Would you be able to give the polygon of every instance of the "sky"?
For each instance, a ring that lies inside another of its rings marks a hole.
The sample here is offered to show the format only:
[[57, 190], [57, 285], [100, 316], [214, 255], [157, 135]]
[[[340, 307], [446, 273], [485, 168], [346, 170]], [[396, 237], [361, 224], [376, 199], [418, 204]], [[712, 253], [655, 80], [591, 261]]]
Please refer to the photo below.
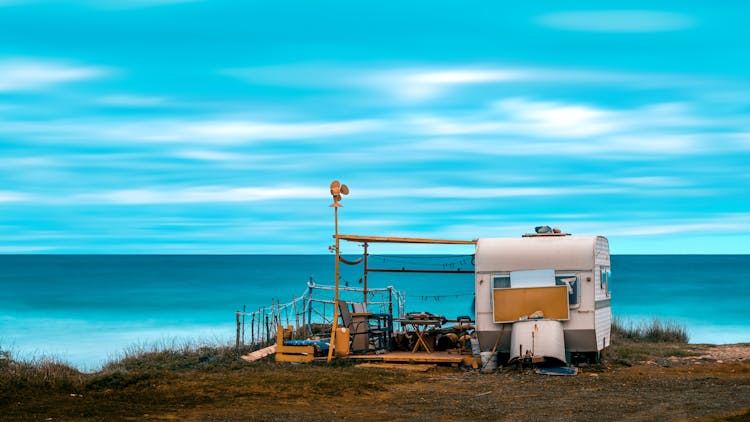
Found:
[[[328, 185], [336, 178], [352, 190], [341, 202], [341, 233], [459, 239], [518, 236], [540, 225], [556, 226], [576, 235], [607, 235], [613, 254], [750, 253], [750, 51], [750, 3], [742, 1], [512, 2], [482, 1], [353, 1], [0, 0], [0, 253], [328, 253], [334, 222]], [[453, 252], [456, 247], [432, 249], [379, 246], [375, 252]], [[354, 244], [341, 251], [359, 251]]]

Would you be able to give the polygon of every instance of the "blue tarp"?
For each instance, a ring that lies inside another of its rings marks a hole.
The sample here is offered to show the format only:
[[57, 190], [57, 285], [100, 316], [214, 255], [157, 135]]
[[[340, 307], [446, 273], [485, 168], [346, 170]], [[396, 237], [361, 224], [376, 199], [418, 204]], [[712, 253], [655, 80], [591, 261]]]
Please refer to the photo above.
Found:
[[329, 343], [324, 341], [316, 340], [286, 340], [283, 345], [292, 346], [315, 346], [316, 349], [321, 352], [327, 352], [329, 348]]

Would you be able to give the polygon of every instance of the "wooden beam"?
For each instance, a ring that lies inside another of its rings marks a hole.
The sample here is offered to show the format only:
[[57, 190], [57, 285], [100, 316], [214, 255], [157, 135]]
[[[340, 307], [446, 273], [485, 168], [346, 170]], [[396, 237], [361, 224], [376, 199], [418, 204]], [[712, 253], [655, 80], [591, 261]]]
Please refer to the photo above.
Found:
[[397, 237], [369, 236], [351, 235], [341, 234], [332, 236], [341, 240], [356, 242], [381, 243], [403, 243], [426, 244], [464, 244], [468, 245], [477, 243], [477, 240], [449, 240], [441, 239], [419, 238]]
[[371, 268], [367, 270], [370, 272], [397, 273], [439, 273], [462, 274], [472, 274], [476, 271], [472, 270], [446, 270], [424, 269], [404, 269], [406, 268], [398, 269], [385, 269]]

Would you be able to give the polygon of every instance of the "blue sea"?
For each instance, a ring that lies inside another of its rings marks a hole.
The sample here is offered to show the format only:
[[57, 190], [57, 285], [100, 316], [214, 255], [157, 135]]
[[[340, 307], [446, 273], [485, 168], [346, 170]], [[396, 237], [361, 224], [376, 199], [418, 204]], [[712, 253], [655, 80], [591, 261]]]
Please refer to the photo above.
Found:
[[[235, 336], [235, 312], [245, 307], [250, 310], [269, 305], [273, 299], [285, 302], [303, 294], [311, 277], [316, 284], [333, 284], [334, 260], [333, 255], [231, 255], [0, 255], [0, 348], [23, 358], [51, 357], [66, 361], [84, 370], [95, 370], [108, 361], [121, 355], [126, 348], [185, 342], [233, 343]], [[614, 314], [626, 320], [639, 321], [656, 317], [686, 324], [693, 343], [723, 343], [750, 342], [750, 255], [614, 255], [612, 259], [612, 304]], [[368, 287], [392, 286], [405, 293], [406, 311], [427, 311], [452, 317], [472, 314], [473, 281], [472, 274], [369, 273]], [[387, 268], [472, 269], [471, 256], [371, 256], [369, 266]], [[342, 265], [341, 285], [361, 286], [362, 267]]]

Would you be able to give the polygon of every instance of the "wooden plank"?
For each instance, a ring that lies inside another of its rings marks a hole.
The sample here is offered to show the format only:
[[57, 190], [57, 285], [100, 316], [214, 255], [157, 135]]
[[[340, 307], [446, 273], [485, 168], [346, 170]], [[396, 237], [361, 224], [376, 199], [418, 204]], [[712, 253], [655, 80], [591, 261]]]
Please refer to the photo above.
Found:
[[333, 237], [342, 240], [357, 242], [380, 243], [409, 243], [432, 244], [476, 244], [478, 240], [452, 240], [438, 239], [420, 238], [398, 237], [367, 236], [340, 234], [338, 235], [333, 235]]
[[383, 359], [384, 362], [408, 362], [431, 363], [458, 363], [462, 362], [462, 358], [453, 356], [430, 356], [433, 354], [427, 354], [413, 353], [412, 356], [384, 356]]
[[400, 362], [407, 363], [411, 362], [418, 363], [462, 363], [463, 357], [459, 355], [451, 354], [444, 352], [420, 353], [421, 352], [414, 353], [406, 351], [400, 351], [398, 352], [392, 352], [376, 355], [351, 355], [347, 357], [348, 359], [377, 361], [390, 362]]
[[276, 348], [276, 353], [289, 354], [314, 354], [314, 346], [310, 345], [306, 346], [299, 345], [301, 346], [278, 345]]
[[537, 311], [542, 311], [545, 319], [569, 320], [569, 313], [568, 294], [566, 286], [551, 286], [547, 287], [493, 289], [494, 309], [494, 323], [504, 323], [517, 321], [522, 316], [528, 316]]
[[273, 345], [250, 353], [246, 355], [240, 356], [241, 359], [248, 362], [252, 362], [256, 361], [276, 352], [276, 345]]
[[284, 354], [276, 353], [275, 358], [276, 362], [304, 363], [308, 363], [314, 361], [314, 356], [311, 354], [307, 355], [293, 354]]
[[426, 372], [437, 367], [437, 364], [415, 364], [393, 363], [364, 363], [354, 366], [360, 368], [390, 369], [395, 369], [407, 371], [422, 372]]

